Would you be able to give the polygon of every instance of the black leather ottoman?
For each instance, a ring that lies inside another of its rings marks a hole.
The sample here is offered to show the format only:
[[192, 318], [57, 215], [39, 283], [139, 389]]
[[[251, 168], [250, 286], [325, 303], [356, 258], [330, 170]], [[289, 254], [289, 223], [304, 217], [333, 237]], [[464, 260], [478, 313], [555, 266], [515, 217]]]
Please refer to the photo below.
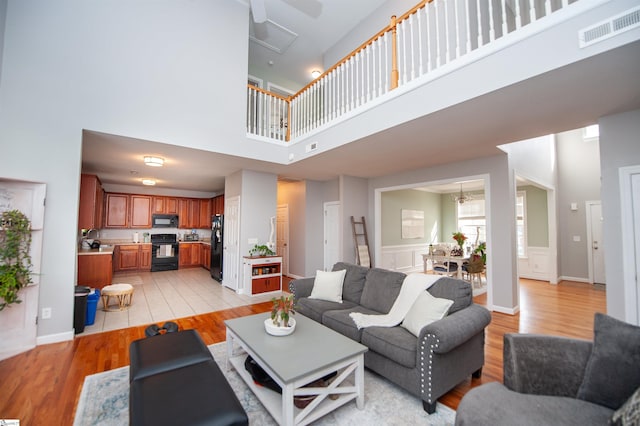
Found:
[[166, 371], [214, 359], [196, 330], [191, 329], [178, 332], [157, 335], [134, 341], [130, 345], [130, 381]]
[[130, 425], [151, 425], [155, 426], [170, 425], [197, 425], [230, 426], [248, 425], [248, 418], [244, 410], [217, 364], [195, 330], [188, 330], [150, 337], [132, 342], [130, 348], [131, 367], [130, 372]]

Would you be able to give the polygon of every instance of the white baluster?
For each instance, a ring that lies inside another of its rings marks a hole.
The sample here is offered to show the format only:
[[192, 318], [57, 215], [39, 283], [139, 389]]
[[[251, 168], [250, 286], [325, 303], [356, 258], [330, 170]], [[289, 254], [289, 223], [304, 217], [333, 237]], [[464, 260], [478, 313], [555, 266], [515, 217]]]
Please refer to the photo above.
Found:
[[460, 57], [461, 53], [460, 48], [461, 33], [460, 16], [461, 12], [458, 3], [454, 0], [452, 0], [452, 4], [454, 20], [453, 18], [454, 31], [453, 34], [455, 47], [454, 52], [456, 58]]
[[495, 39], [494, 21], [493, 10], [493, 0], [488, 0], [489, 25], [489, 34], [490, 42], [494, 41]]
[[374, 45], [373, 43], [366, 47], [366, 93], [364, 98], [365, 102], [371, 100], [371, 84], [372, 74], [375, 75], [375, 70], [371, 67], [375, 65], [371, 62], [375, 60], [375, 54]]
[[411, 65], [411, 80], [414, 80], [416, 75], [415, 68], [415, 58], [416, 54], [415, 49], [415, 44], [414, 40], [415, 36], [414, 22], [416, 18], [416, 14], [412, 14], [409, 18], [410, 45]]
[[549, 16], [552, 12], [551, 2], [550, 0], [546, 0], [545, 3], [545, 16]]
[[426, 3], [425, 6], [426, 26], [425, 24], [426, 42], [427, 46], [426, 48], [427, 58], [426, 57], [427, 64], [427, 72], [433, 69], [432, 61], [433, 63], [433, 48], [432, 50], [433, 41], [431, 37], [431, 13], [433, 8], [432, 3]]
[[449, 21], [449, 9], [450, 1], [444, 1], [444, 29], [443, 33], [444, 43], [444, 63], [448, 63], [451, 59], [450, 54], [450, 44]]
[[502, 0], [501, 2], [502, 16], [502, 35], [503, 37], [508, 34], [508, 29], [507, 20], [506, 9], [507, 5], [506, 4], [506, 0]]
[[466, 30], [466, 52], [467, 54], [471, 52], [471, 20], [469, 8], [469, 4], [470, 0], [461, 0], [464, 2], [465, 6], [465, 10]]
[[515, 28], [516, 30], [522, 27], [522, 19], [520, 5], [520, 0], [516, 0], [515, 3]]
[[477, 0], [476, 2], [477, 8], [477, 15], [478, 35], [478, 48], [482, 46], [483, 44], [482, 30], [481, 9], [481, 0]]
[[385, 84], [382, 89], [381, 93], [386, 93], [389, 87], [389, 80], [390, 72], [388, 53], [388, 32], [384, 34], [384, 47], [385, 59], [384, 68], [385, 80]]
[[436, 47], [435, 51], [436, 61], [435, 67], [438, 68], [442, 63], [441, 59], [440, 30], [440, 14], [438, 5], [441, 3], [438, 1], [433, 1], [434, 6], [435, 30]]
[[530, 21], [528, 22], [532, 23], [537, 20], [536, 14], [535, 1], [536, 0], [529, 0], [530, 2]]
[[426, 8], [426, 4], [424, 8], [418, 9], [417, 13], [418, 27], [417, 34], [418, 32], [418, 44], [419, 64], [418, 75], [422, 75], [424, 73], [423, 50], [423, 36], [424, 32], [422, 22], [422, 16]]

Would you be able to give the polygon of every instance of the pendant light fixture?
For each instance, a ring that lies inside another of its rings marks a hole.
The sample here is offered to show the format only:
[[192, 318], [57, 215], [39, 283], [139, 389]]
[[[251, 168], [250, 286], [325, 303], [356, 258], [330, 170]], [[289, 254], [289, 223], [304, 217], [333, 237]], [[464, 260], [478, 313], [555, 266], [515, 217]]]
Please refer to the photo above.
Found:
[[473, 200], [473, 198], [471, 195], [463, 193], [462, 186], [462, 184], [460, 184], [460, 190], [459, 194], [451, 194], [451, 197], [453, 201], [459, 203], [459, 204], [463, 204], [468, 201]]

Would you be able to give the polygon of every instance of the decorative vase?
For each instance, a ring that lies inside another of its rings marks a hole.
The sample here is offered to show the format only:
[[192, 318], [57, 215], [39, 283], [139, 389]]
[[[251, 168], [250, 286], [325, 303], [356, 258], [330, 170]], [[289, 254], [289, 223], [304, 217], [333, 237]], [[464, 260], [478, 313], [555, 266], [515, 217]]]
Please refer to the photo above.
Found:
[[289, 318], [289, 327], [279, 326], [273, 324], [273, 320], [271, 318], [267, 318], [264, 322], [264, 326], [267, 333], [274, 336], [286, 336], [291, 334], [295, 331], [296, 322], [294, 318]]

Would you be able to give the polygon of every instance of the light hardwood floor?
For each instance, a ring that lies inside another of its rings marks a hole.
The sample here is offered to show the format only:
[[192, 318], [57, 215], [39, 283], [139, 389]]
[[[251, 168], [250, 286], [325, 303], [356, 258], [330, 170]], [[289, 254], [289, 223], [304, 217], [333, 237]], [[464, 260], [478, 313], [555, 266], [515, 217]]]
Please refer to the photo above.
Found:
[[[30, 351], [0, 362], [0, 418], [20, 419], [23, 425], [40, 425], [54, 423], [62, 425], [71, 425], [82, 384], [86, 375], [121, 367], [129, 364], [128, 348], [131, 341], [144, 337], [144, 325], [78, 337], [73, 341], [40, 346]], [[606, 311], [605, 291], [601, 288], [582, 283], [564, 282], [554, 286], [544, 282], [521, 279], [520, 303], [522, 311], [516, 315], [494, 313], [486, 334], [485, 365], [481, 379], [468, 379], [440, 399], [443, 404], [456, 409], [460, 400], [469, 389], [483, 383], [502, 380], [502, 362], [503, 334], [511, 332], [519, 332], [549, 334], [588, 339], [593, 339], [593, 313]], [[198, 330], [207, 345], [226, 340], [223, 320], [268, 311], [272, 303], [264, 302], [176, 320], [181, 328], [193, 328]], [[474, 299], [477, 304], [486, 304], [486, 295], [480, 295]]]

